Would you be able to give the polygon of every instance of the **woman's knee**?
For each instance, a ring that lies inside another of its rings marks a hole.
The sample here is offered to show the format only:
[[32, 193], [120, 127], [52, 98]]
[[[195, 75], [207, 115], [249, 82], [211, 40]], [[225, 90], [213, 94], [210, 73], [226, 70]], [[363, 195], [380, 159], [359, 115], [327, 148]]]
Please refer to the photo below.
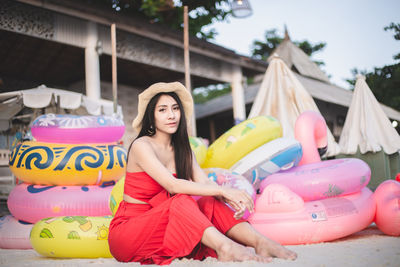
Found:
[[196, 201], [189, 195], [183, 194], [177, 194], [172, 198], [172, 202], [171, 205], [178, 205], [182, 204], [189, 205], [193, 205], [198, 206]]
[[198, 206], [202, 206], [206, 203], [212, 203], [216, 201], [216, 199], [214, 197], [210, 196], [204, 196], [202, 197], [196, 202], [200, 205]]

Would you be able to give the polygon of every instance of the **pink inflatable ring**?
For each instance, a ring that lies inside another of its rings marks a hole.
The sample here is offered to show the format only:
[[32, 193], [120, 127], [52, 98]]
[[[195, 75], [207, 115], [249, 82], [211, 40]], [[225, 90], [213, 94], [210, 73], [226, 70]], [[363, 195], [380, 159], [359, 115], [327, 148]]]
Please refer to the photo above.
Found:
[[18, 185], [10, 192], [7, 203], [10, 211], [15, 217], [26, 222], [35, 223], [43, 218], [63, 216], [100, 216], [111, 215], [109, 208], [109, 196], [115, 182], [111, 181], [99, 186], [95, 185], [89, 186], [46, 186], [23, 183]]
[[329, 241], [344, 237], [362, 230], [372, 223], [375, 213], [376, 204], [371, 190], [365, 187], [360, 192], [344, 196], [324, 199], [316, 201], [305, 202], [296, 194], [283, 185], [277, 184], [269, 184], [255, 202], [255, 212], [250, 216], [249, 221], [259, 232], [283, 245], [308, 244]]
[[368, 184], [370, 180], [371, 172], [369, 167], [363, 160], [352, 158], [330, 160], [298, 166], [285, 171], [281, 171], [271, 175], [266, 179], [261, 182], [260, 189], [261, 191], [270, 184], [278, 183], [284, 185], [301, 197], [305, 201], [310, 201], [354, 193], [358, 192]]
[[111, 116], [86, 116], [66, 115], [44, 114], [35, 119], [31, 127], [31, 131], [33, 136], [36, 140], [41, 142], [60, 143], [74, 144], [89, 143], [109, 143], [119, 141], [124, 133], [125, 127], [122, 120]]
[[395, 236], [400, 236], [400, 182], [393, 180], [386, 180], [379, 185], [375, 191], [374, 195], [375, 197], [377, 207], [376, 209], [375, 222], [379, 229], [383, 232], [388, 235]]
[[33, 249], [29, 239], [30, 234], [33, 224], [31, 224], [17, 220], [16, 218], [10, 215], [5, 215], [7, 216], [0, 217], [0, 248], [5, 249]]

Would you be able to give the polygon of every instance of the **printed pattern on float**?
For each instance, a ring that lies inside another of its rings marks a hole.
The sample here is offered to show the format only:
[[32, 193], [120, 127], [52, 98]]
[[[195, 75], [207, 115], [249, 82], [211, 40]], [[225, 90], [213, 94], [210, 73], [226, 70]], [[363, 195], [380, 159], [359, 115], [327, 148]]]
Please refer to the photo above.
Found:
[[105, 181], [117, 180], [123, 175], [126, 164], [126, 152], [122, 147], [115, 145], [108, 144], [102, 145], [85, 145], [55, 144], [27, 141], [17, 146], [12, 152], [10, 156], [9, 163], [10, 168], [16, 177], [26, 182], [38, 184], [67, 185], [100, 184]]
[[47, 218], [36, 223], [33, 227], [30, 236], [30, 240], [33, 248], [40, 254], [47, 257], [80, 258], [86, 258], [113, 257], [109, 251], [108, 240], [109, 227], [112, 216], [97, 217], [83, 216], [63, 216], [65, 217]]
[[359, 192], [337, 197], [305, 202], [300, 197], [285, 186], [280, 184], [269, 184], [257, 198], [255, 205], [255, 212], [250, 216], [249, 221], [258, 231], [283, 245], [291, 245], [316, 243], [334, 240], [344, 237], [359, 231], [371, 224], [374, 218], [376, 209], [375, 200], [371, 191], [365, 187]]
[[32, 223], [35, 223], [44, 218], [59, 216], [77, 215], [94, 216], [102, 216], [111, 214], [108, 207], [108, 198], [115, 182], [106, 182], [101, 185], [73, 186], [45, 186], [22, 183], [14, 187], [9, 195], [7, 203], [9, 211], [18, 219]]
[[327, 160], [320, 162], [312, 163], [294, 167], [288, 170], [275, 173], [271, 175], [260, 183], [260, 191], [270, 184], [278, 183], [286, 186], [301, 197], [306, 201], [310, 201], [350, 194], [358, 192], [370, 182], [371, 171], [368, 165], [360, 159], [352, 158], [344, 158], [342, 159]]
[[205, 168], [211, 168], [215, 167], [220, 168], [229, 169], [244, 156], [258, 147], [276, 138], [282, 137], [282, 131], [281, 124], [275, 118], [268, 116], [259, 116], [244, 121], [237, 125], [236, 125], [226, 132], [211, 144], [207, 151], [206, 159], [202, 167]]
[[297, 165], [302, 156], [302, 149], [300, 143], [294, 139], [286, 138], [278, 138], [262, 145], [249, 153], [242, 158], [231, 167], [231, 171], [241, 174], [248, 179], [255, 189], [259, 189], [260, 183], [261, 182], [270, 175], [279, 171], [290, 168]]
[[124, 126], [123, 120], [109, 116], [80, 116], [76, 115], [50, 114], [46, 114], [40, 116], [33, 121], [32, 126], [33, 128], [38, 127], [47, 127], [70, 128], [78, 128], [101, 127], [120, 126]]
[[122, 119], [111, 116], [86, 116], [46, 114], [38, 117], [33, 123], [31, 130], [33, 137], [39, 142], [62, 143], [76, 144], [99, 143], [107, 143], [116, 142], [121, 139], [125, 131], [125, 127]]

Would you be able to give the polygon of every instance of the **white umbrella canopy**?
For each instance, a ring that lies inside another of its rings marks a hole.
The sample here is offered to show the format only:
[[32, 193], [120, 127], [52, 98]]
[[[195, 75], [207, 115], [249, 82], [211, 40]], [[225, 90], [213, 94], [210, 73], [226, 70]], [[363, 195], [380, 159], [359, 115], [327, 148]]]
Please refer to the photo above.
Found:
[[[283, 136], [294, 138], [294, 128], [297, 117], [304, 111], [311, 110], [320, 113], [319, 110], [310, 94], [306, 90], [295, 76], [293, 72], [287, 67], [283, 60], [276, 55], [274, 55], [265, 74], [250, 112], [249, 118], [255, 117], [261, 115], [269, 115], [279, 120], [283, 129]], [[335, 141], [333, 136], [329, 129], [327, 129], [328, 139], [328, 145], [327, 156], [333, 156], [340, 153], [340, 147]]]
[[[80, 93], [59, 89], [49, 88], [44, 85], [41, 85], [36, 88], [2, 93], [0, 93], [0, 131], [5, 131], [11, 127], [10, 120], [16, 115], [25, 107], [34, 109], [45, 108], [47, 113], [55, 113], [56, 111], [54, 104], [57, 104], [60, 108], [72, 111], [76, 114], [83, 115], [89, 114], [92, 115], [103, 115], [116, 116], [122, 119], [123, 117], [122, 108], [119, 104], [115, 115], [113, 111], [113, 102], [105, 99], [91, 99]], [[34, 111], [31, 114], [23, 115], [22, 116], [33, 121]]]
[[[6, 104], [10, 105], [11, 101], [20, 102], [21, 98], [23, 106], [31, 108], [44, 108], [50, 106], [53, 99], [57, 102], [59, 98], [60, 101], [59, 106], [65, 109], [74, 110], [80, 108], [84, 108], [86, 112], [91, 115], [113, 115], [113, 102], [105, 99], [91, 99], [80, 93], [59, 89], [49, 88], [44, 85], [41, 85], [36, 88], [17, 91], [2, 93], [0, 93], [0, 107]], [[118, 116], [122, 116], [122, 110], [121, 106], [118, 106], [117, 111]]]
[[392, 154], [400, 150], [400, 136], [392, 126], [392, 125], [365, 81], [365, 77], [358, 74], [351, 104], [349, 108], [343, 129], [340, 138], [339, 144], [344, 154], [356, 154], [358, 146], [361, 153], [364, 154], [368, 152], [376, 152], [381, 151], [382, 147], [386, 154]]

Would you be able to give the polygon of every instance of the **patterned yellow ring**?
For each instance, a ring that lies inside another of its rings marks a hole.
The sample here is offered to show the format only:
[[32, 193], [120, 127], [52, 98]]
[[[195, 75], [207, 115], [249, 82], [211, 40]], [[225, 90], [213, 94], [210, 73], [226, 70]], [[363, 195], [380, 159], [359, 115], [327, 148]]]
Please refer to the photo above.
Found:
[[208, 149], [206, 158], [202, 168], [211, 168], [215, 167], [228, 169], [243, 157], [258, 147], [268, 142], [277, 138], [282, 137], [282, 127], [278, 120], [270, 116], [259, 116], [244, 121], [233, 127], [217, 139]]
[[66, 216], [62, 217], [46, 218], [36, 223], [31, 230], [30, 241], [34, 250], [40, 254], [47, 257], [76, 258], [110, 258], [112, 256], [109, 250], [108, 240], [109, 226], [113, 216], [96, 217], [78, 216]]
[[119, 179], [125, 174], [126, 158], [126, 152], [122, 147], [112, 144], [66, 144], [46, 143], [29, 141], [23, 143], [15, 148], [12, 152], [9, 162], [10, 169], [17, 178], [27, 183], [49, 185], [93, 185]]

